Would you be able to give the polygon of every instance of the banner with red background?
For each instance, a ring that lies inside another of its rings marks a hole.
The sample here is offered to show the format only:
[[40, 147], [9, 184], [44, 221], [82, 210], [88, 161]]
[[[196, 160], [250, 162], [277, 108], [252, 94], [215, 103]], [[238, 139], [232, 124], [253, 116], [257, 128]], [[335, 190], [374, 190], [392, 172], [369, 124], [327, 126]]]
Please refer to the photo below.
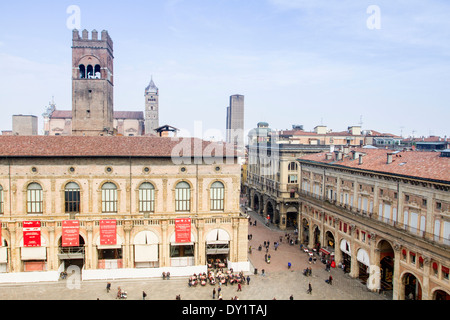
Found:
[[175, 227], [176, 243], [190, 243], [191, 241], [191, 219], [189, 218], [183, 218], [181, 219], [176, 219], [175, 222]]
[[23, 243], [24, 247], [41, 247], [41, 222], [39, 221], [24, 221], [23, 224]]
[[62, 247], [79, 247], [79, 221], [77, 220], [70, 220], [68, 221], [63, 221], [62, 224]]
[[101, 220], [100, 223], [100, 245], [116, 245], [117, 243], [117, 224], [116, 220]]

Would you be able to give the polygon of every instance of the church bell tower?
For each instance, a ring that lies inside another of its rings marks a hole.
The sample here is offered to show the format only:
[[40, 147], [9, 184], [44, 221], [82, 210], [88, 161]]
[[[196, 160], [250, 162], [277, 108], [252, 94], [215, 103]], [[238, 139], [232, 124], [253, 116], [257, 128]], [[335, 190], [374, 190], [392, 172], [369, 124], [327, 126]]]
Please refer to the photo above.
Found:
[[156, 86], [152, 77], [150, 84], [145, 90], [145, 135], [151, 134], [155, 134], [158, 127], [159, 129], [159, 90]]
[[114, 127], [113, 90], [114, 85], [113, 68], [113, 43], [107, 31], [102, 31], [100, 39], [98, 32], [93, 30], [90, 39], [88, 30], [83, 30], [81, 38], [78, 30], [73, 30], [72, 61], [72, 135], [77, 136], [91, 136], [114, 135]]

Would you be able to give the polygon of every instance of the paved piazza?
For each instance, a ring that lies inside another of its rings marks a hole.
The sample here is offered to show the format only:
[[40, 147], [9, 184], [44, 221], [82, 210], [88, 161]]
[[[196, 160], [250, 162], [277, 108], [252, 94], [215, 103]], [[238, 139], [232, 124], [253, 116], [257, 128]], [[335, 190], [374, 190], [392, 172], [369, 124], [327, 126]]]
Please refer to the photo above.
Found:
[[[236, 296], [241, 300], [288, 300], [292, 294], [294, 300], [390, 300], [390, 297], [370, 292], [356, 279], [351, 279], [340, 270], [332, 269], [330, 273], [325, 270], [324, 264], [320, 263], [310, 265], [307, 260], [307, 255], [296, 246], [291, 246], [286, 243], [283, 232], [264, 226], [262, 218], [250, 212], [252, 220], [258, 219], [257, 226], [249, 226], [249, 232], [252, 236], [250, 244], [253, 248], [253, 252], [250, 257], [253, 267], [258, 269], [258, 276], [253, 272], [249, 273], [251, 280], [249, 285], [242, 285], [242, 291], [238, 292], [237, 285], [222, 286], [223, 300], [229, 300]], [[92, 281], [76, 283], [61, 281], [57, 283], [9, 285], [0, 285], [0, 300], [115, 300], [118, 286], [128, 293], [128, 300], [142, 300], [142, 291], [147, 292], [147, 300], [175, 300], [177, 295], [181, 295], [181, 300], [212, 300], [212, 292], [214, 287], [210, 285], [205, 286], [189, 287], [187, 278], [171, 278], [170, 280], [156, 279], [130, 280], [111, 280], [112, 285], [110, 293], [106, 293], [106, 281]], [[258, 252], [257, 247], [265, 241], [270, 241], [271, 264], [267, 264], [264, 260], [265, 250]], [[312, 276], [306, 277], [301, 272], [307, 267], [312, 267]], [[280, 235], [284, 240], [275, 252], [273, 242], [279, 240]], [[331, 273], [333, 280], [333, 285], [328, 285], [325, 281]], [[313, 290], [311, 295], [306, 292], [310, 282]], [[289, 271], [287, 266], [289, 261], [293, 265]], [[261, 269], [265, 269], [265, 276], [261, 275]]]

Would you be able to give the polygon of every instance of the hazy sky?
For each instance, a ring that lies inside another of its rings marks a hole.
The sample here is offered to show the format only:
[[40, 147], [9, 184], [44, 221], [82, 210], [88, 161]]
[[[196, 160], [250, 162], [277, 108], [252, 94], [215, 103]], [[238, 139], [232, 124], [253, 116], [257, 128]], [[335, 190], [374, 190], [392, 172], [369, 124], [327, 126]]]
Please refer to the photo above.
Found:
[[[66, 11], [71, 4], [80, 7], [81, 29], [108, 31], [114, 42], [115, 68], [114, 110], [144, 111], [144, 90], [152, 76], [160, 91], [160, 124], [170, 124], [194, 135], [195, 122], [203, 123], [197, 130], [207, 138], [224, 134], [229, 97], [234, 94], [245, 95], [245, 113], [246, 129], [254, 128], [259, 121], [267, 121], [273, 129], [287, 129], [298, 123], [309, 131], [321, 123], [336, 131], [344, 131], [349, 126], [359, 124], [362, 115], [363, 128], [408, 136], [449, 135], [450, 105], [450, 0], [389, 0], [238, 0], [46, 1], [16, 1], [0, 2], [0, 105], [1, 111], [0, 130], [12, 130], [12, 114], [31, 114], [40, 116], [38, 130], [42, 130], [42, 114], [53, 95], [59, 110], [71, 110], [71, 47], [72, 33], [67, 24], [72, 15]], [[373, 4], [377, 10], [367, 10]]]

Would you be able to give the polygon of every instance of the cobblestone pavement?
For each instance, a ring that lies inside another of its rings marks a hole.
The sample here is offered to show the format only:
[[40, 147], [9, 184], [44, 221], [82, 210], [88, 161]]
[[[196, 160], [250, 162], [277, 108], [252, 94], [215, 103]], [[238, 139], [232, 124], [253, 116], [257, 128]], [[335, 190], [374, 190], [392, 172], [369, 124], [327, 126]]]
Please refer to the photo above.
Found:
[[[251, 280], [249, 285], [242, 285], [242, 291], [237, 292], [237, 285], [222, 286], [223, 301], [237, 296], [240, 300], [288, 300], [292, 294], [294, 300], [388, 300], [385, 296], [370, 292], [356, 279], [352, 279], [339, 270], [332, 269], [330, 273], [326, 271], [322, 263], [309, 264], [305, 253], [300, 251], [299, 247], [288, 245], [284, 237], [285, 233], [274, 228], [270, 228], [263, 225], [263, 218], [258, 216], [254, 212], [249, 212], [253, 220], [258, 219], [257, 226], [249, 226], [249, 232], [252, 236], [250, 244], [253, 248], [250, 258], [253, 267], [258, 269], [258, 274], [249, 273]], [[124, 280], [111, 281], [112, 286], [111, 293], [106, 293], [106, 281], [90, 281], [79, 283], [72, 281], [63, 281], [56, 283], [17, 285], [0, 285], [0, 300], [114, 300], [118, 286], [128, 292], [128, 300], [141, 300], [143, 291], [147, 292], [147, 300], [174, 300], [177, 295], [181, 295], [181, 300], [212, 300], [213, 285], [192, 288], [188, 287], [188, 278], [171, 278], [170, 280], [156, 279]], [[257, 247], [265, 241], [270, 241], [271, 264], [267, 264], [264, 260], [265, 251], [258, 252]], [[281, 235], [283, 241], [276, 252], [272, 243], [278, 240]], [[307, 277], [301, 273], [307, 267], [312, 267], [312, 276]], [[328, 285], [325, 281], [331, 273], [333, 277], [333, 285]], [[310, 282], [312, 287], [312, 294], [306, 293]], [[287, 262], [292, 262], [292, 268], [288, 271]], [[261, 275], [261, 269], [265, 269], [265, 276]]]

